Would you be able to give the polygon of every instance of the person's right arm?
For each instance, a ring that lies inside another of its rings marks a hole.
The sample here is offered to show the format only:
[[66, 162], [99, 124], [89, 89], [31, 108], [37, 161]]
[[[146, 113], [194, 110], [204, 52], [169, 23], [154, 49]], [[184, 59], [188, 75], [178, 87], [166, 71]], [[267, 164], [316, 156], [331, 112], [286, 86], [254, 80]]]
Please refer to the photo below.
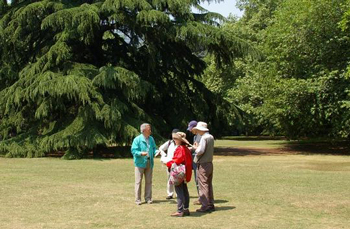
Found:
[[204, 154], [206, 146], [206, 142], [204, 138], [202, 137], [198, 146], [198, 148], [197, 146], [195, 152], [197, 156]]

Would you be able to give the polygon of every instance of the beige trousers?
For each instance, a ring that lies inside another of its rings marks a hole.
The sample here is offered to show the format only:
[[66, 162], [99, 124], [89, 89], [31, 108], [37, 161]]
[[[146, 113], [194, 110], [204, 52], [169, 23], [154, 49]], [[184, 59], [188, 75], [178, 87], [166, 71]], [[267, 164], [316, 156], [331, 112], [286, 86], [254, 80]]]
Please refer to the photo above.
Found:
[[146, 202], [150, 200], [152, 200], [152, 174], [153, 172], [151, 168], [150, 167], [150, 161], [148, 160], [146, 168], [135, 167], [135, 202], [141, 202], [141, 197], [142, 179], [144, 174], [145, 180], [145, 196], [144, 194], [145, 200]]

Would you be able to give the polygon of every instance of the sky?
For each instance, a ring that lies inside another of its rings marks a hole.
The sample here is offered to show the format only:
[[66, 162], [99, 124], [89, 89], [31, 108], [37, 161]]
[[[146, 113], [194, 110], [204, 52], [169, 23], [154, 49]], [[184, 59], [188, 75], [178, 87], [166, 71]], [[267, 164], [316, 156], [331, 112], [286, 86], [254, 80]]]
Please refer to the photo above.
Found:
[[225, 0], [222, 2], [217, 3], [214, 1], [209, 4], [206, 2], [201, 4], [201, 6], [208, 10], [208, 11], [220, 13], [222, 15], [226, 17], [228, 17], [230, 13], [239, 17], [240, 17], [243, 15], [243, 11], [240, 11], [236, 6], [236, 1], [234, 0]]

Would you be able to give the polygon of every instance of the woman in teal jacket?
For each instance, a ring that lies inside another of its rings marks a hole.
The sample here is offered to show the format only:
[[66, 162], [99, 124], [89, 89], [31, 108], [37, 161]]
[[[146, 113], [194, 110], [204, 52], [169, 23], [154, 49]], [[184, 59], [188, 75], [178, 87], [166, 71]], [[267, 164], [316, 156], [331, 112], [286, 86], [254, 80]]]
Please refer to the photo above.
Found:
[[156, 151], [156, 145], [154, 140], [151, 134], [151, 125], [147, 123], [143, 123], [140, 128], [142, 133], [134, 139], [132, 144], [131, 151], [134, 159], [135, 171], [135, 203], [140, 206], [141, 202], [141, 195], [142, 177], [145, 176], [145, 201], [149, 204], [153, 204], [152, 197], [152, 176], [153, 172], [154, 158]]

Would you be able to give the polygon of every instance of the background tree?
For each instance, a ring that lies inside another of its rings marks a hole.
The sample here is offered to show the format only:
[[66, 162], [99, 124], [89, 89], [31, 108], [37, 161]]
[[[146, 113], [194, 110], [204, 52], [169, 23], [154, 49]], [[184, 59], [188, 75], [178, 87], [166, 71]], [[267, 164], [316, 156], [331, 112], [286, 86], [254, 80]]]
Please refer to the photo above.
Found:
[[[173, 127], [186, 124], [192, 118], [208, 121], [214, 134], [223, 133], [228, 125], [227, 110], [231, 106], [209, 90], [194, 77], [201, 74], [207, 66], [199, 54], [203, 49], [213, 56], [217, 63], [228, 63], [235, 53], [244, 51], [240, 41], [221, 30], [216, 20], [223, 19], [220, 15], [208, 12], [200, 7], [197, 0], [178, 1], [170, 0], [151, 0], [59, 1], [48, 0], [38, 1], [20, 1], [9, 4], [2, 0], [0, 7], [0, 123], [0, 131], [1, 135], [0, 152], [12, 157], [23, 157], [41, 156], [48, 152], [60, 150], [66, 150], [65, 158], [81, 157], [88, 151], [99, 145], [128, 144], [139, 131], [139, 125], [143, 122], [153, 123], [155, 136], [166, 133]], [[202, 13], [192, 13], [192, 7], [198, 8]]]
[[[234, 61], [228, 77], [235, 80], [230, 86], [221, 87], [227, 99], [241, 108], [246, 114], [245, 124], [241, 129], [247, 134], [258, 134], [285, 135], [291, 138], [324, 136], [331, 137], [348, 137], [350, 132], [348, 119], [349, 115], [348, 103], [349, 99], [349, 80], [347, 70], [349, 60], [350, 42], [347, 29], [347, 14], [349, 7], [348, 1], [342, 0], [319, 0], [315, 1], [297, 0], [242, 0], [237, 3], [245, 12], [242, 18], [238, 20], [232, 19], [225, 27], [237, 36], [244, 38], [250, 43], [258, 46], [264, 57], [262, 60], [253, 59], [245, 57]], [[338, 24], [342, 19], [343, 31]]]

